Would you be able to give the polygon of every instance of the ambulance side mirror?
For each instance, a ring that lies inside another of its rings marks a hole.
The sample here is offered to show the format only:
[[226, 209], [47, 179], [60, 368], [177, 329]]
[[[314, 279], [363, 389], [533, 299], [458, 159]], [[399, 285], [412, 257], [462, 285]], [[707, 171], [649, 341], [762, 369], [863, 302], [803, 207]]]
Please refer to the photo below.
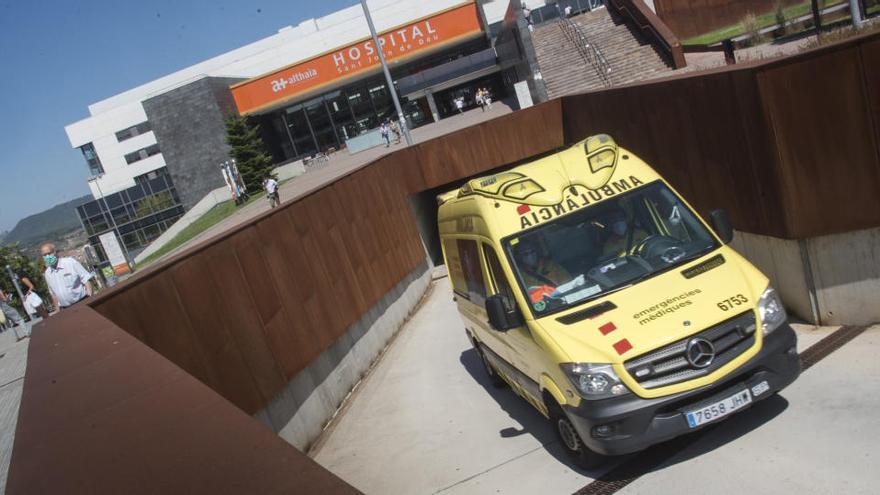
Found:
[[709, 215], [712, 226], [716, 233], [724, 244], [729, 244], [733, 238], [733, 229], [730, 224], [727, 212], [723, 209], [716, 209], [711, 211]]
[[506, 331], [522, 325], [523, 321], [518, 309], [514, 306], [514, 309], [508, 310], [505, 304], [504, 297], [500, 294], [495, 294], [487, 298], [485, 306], [489, 319], [489, 323], [495, 330], [502, 331]]

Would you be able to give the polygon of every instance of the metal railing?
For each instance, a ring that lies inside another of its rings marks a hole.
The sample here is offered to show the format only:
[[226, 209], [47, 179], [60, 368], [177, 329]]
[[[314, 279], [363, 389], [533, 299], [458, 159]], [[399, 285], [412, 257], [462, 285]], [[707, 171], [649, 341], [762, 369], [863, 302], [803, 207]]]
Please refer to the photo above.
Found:
[[599, 47], [594, 43], [590, 41], [581, 27], [569, 18], [562, 17], [559, 21], [562, 30], [566, 37], [576, 48], [581, 57], [587, 65], [592, 66], [605, 88], [612, 86], [611, 77], [612, 70], [611, 66]]

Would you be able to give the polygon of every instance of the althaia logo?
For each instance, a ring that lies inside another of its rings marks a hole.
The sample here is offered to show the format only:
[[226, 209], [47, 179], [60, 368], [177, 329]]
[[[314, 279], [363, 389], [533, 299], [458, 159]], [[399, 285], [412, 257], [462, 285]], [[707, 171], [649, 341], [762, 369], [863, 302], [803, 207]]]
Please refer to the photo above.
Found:
[[318, 75], [318, 71], [314, 69], [308, 69], [303, 71], [295, 73], [285, 78], [281, 78], [271, 81], [273, 92], [278, 92], [284, 90], [288, 85], [293, 86], [302, 81], [314, 78]]
[[[386, 33], [378, 37], [379, 44], [386, 58], [392, 56], [396, 53], [402, 53], [415, 48], [420, 48], [438, 39], [437, 30], [431, 25], [430, 19], [393, 32]], [[332, 57], [338, 72], [346, 72], [360, 67], [365, 58], [367, 63], [379, 61], [377, 51], [372, 39], [360, 44], [352, 46], [334, 53]]]

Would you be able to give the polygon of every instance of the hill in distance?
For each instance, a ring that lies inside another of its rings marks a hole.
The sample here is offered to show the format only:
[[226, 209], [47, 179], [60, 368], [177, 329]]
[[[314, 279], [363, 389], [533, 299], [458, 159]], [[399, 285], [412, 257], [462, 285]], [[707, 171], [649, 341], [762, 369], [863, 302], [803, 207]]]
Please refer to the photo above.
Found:
[[33, 246], [43, 241], [57, 238], [74, 230], [82, 229], [75, 208], [93, 199], [91, 195], [86, 195], [70, 201], [62, 203], [42, 212], [27, 217], [19, 221], [13, 229], [7, 233], [1, 241], [5, 244], [10, 244], [18, 242], [25, 248]]

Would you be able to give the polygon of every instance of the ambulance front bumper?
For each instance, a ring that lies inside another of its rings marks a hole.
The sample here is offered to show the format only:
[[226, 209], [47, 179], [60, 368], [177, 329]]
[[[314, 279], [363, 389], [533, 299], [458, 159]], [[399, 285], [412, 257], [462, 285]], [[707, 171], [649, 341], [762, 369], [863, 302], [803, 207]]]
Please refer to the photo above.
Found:
[[652, 445], [702, 428], [731, 416], [729, 414], [708, 423], [693, 427], [689, 423], [686, 413], [722, 400], [748, 389], [751, 397], [751, 402], [733, 413], [737, 413], [783, 389], [797, 378], [800, 372], [800, 361], [796, 348], [796, 336], [789, 324], [785, 323], [764, 338], [761, 351], [735, 372], [720, 382], [693, 390], [651, 400], [632, 395], [595, 401], [582, 401], [578, 407], [565, 406], [564, 410], [587, 446], [595, 452], [606, 455], [621, 455], [642, 450]]

